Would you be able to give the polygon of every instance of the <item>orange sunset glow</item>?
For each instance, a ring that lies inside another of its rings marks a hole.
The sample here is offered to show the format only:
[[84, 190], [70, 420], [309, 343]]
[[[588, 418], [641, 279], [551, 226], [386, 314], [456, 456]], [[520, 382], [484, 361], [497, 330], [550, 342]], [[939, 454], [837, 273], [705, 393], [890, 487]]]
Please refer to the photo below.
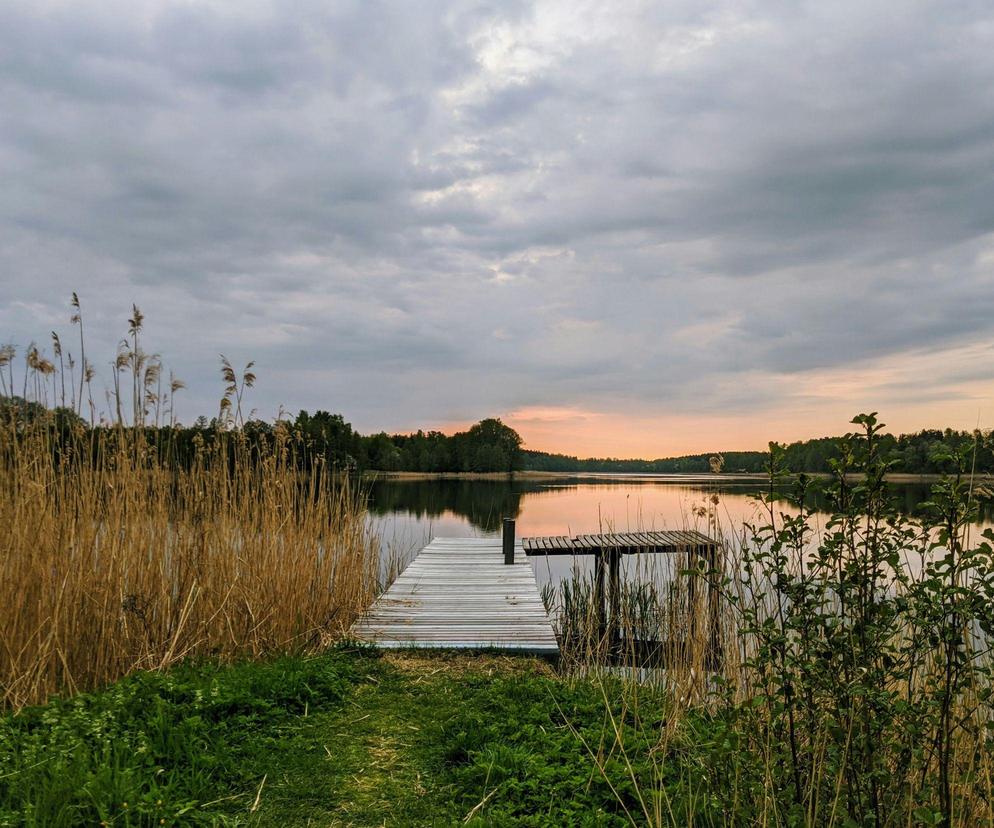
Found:
[[[849, 421], [856, 413], [877, 410], [890, 433], [908, 433], [926, 428], [969, 430], [994, 427], [994, 382], [948, 377], [945, 365], [957, 364], [961, 373], [982, 372], [994, 355], [994, 345], [980, 344], [935, 353], [915, 352], [853, 368], [814, 371], [790, 377], [756, 376], [752, 382], [770, 387], [782, 386], [783, 407], [737, 414], [716, 412], [640, 414], [564, 406], [528, 406], [501, 413], [501, 420], [521, 434], [526, 448], [583, 457], [655, 458], [724, 450], [763, 450], [770, 441], [786, 442], [840, 434], [849, 430]], [[936, 390], [938, 399], [916, 399], [923, 383]], [[449, 433], [469, 427], [469, 422], [444, 423], [440, 429]]]

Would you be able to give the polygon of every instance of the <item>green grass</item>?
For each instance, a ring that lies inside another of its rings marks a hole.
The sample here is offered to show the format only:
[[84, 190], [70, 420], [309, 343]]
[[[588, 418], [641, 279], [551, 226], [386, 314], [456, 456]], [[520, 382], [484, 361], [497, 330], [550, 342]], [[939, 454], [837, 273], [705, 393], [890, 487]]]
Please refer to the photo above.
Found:
[[[563, 683], [541, 662], [488, 655], [377, 655], [367, 651], [336, 650], [317, 657], [297, 657], [231, 666], [186, 665], [166, 673], [138, 673], [104, 690], [34, 708], [0, 719], [0, 825], [273, 825], [456, 825], [467, 819], [474, 825], [630, 825], [625, 808], [641, 823], [641, 808], [631, 776], [647, 784], [652, 777], [646, 735], [661, 712], [640, 698], [639, 727], [633, 715], [590, 683]], [[628, 755], [639, 757], [630, 771], [617, 746], [610, 713], [617, 715]]]

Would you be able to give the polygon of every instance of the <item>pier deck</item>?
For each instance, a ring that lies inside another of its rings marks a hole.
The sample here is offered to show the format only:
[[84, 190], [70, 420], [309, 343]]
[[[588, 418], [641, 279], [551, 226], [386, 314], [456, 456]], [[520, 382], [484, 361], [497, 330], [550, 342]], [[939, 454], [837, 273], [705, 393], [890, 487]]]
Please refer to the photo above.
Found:
[[505, 564], [501, 540], [480, 538], [436, 538], [422, 550], [390, 587], [352, 627], [352, 636], [385, 648], [417, 647], [443, 649], [495, 648], [513, 652], [552, 655], [558, 654], [559, 648], [538, 589], [534, 571], [517, 543], [514, 564]]

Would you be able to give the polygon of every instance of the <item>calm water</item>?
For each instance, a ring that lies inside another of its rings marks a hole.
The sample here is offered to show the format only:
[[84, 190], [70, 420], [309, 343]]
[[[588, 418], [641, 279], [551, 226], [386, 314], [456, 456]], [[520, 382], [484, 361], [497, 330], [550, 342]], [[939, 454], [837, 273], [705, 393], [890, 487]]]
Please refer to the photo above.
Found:
[[[561, 479], [552, 481], [384, 480], [371, 483], [370, 506], [373, 524], [382, 539], [384, 554], [405, 562], [434, 537], [498, 537], [503, 516], [516, 518], [518, 536], [671, 529], [697, 529], [708, 533], [708, 521], [696, 513], [717, 496], [716, 512], [726, 533], [740, 532], [743, 522], [761, 520], [753, 496], [763, 488], [756, 478], [696, 477], [673, 475], [598, 475], [579, 479]], [[540, 583], [561, 580], [573, 566], [591, 568], [588, 556], [531, 559]], [[892, 488], [900, 509], [912, 513], [927, 496], [928, 487], [921, 484], [894, 484]], [[663, 556], [630, 556], [628, 578], [640, 577], [649, 568], [659, 577], [666, 577], [668, 561], [640, 562], [637, 557], [667, 558]], [[981, 522], [985, 528], [994, 524], [994, 516], [988, 510]]]

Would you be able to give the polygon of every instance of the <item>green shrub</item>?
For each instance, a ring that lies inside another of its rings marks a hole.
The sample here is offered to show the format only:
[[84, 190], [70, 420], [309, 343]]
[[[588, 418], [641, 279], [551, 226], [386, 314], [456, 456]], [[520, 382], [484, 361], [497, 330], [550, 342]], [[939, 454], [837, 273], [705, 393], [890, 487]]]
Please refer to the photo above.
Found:
[[969, 528], [976, 515], [978, 494], [968, 475], [970, 447], [938, 459], [954, 470], [937, 483], [919, 518], [903, 517], [892, 504], [884, 477], [893, 465], [880, 450], [877, 418], [871, 414], [853, 419], [862, 431], [843, 439], [827, 491], [834, 513], [819, 533], [805, 505], [811, 481], [803, 475], [795, 483], [790, 514], [774, 505], [782, 478], [782, 448], [772, 444], [768, 493], [760, 498], [769, 521], [750, 528], [751, 542], [745, 551], [742, 573], [740, 643], [745, 655], [742, 681], [748, 701], [735, 705], [730, 689], [725, 701], [709, 760], [719, 775], [718, 784], [735, 785], [741, 800], [773, 809], [780, 823], [859, 825], [908, 824], [970, 825], [991, 810], [978, 779], [990, 779], [990, 637], [994, 620], [994, 570], [990, 532], [975, 546], [968, 544]]

